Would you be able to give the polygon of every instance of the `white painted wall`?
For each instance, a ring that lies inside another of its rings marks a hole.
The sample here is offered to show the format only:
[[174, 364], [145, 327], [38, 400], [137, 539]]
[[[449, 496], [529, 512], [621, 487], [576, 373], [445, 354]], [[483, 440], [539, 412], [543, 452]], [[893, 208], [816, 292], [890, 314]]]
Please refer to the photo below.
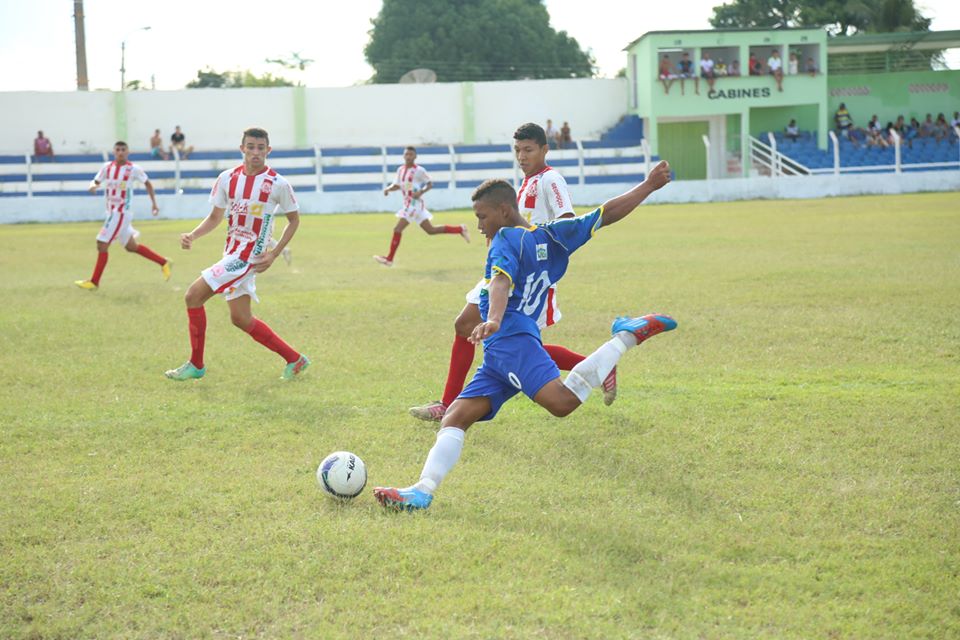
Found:
[[[306, 88], [304, 94], [308, 143], [329, 146], [363, 146], [464, 143], [466, 137], [464, 100], [465, 88], [460, 82], [420, 85], [369, 85], [341, 88]], [[175, 125], [181, 125], [188, 141], [198, 149], [221, 150], [237, 146], [240, 133], [248, 126], [261, 126], [269, 130], [273, 147], [280, 149], [296, 146], [295, 116], [296, 90], [289, 88], [252, 88], [248, 89], [197, 89], [173, 91], [135, 91], [126, 93], [127, 141], [134, 151], [145, 151], [154, 129], [159, 128], [167, 141]], [[517, 125], [529, 120], [543, 124], [550, 117], [558, 127], [563, 120], [569, 120], [575, 138], [594, 139], [627, 112], [627, 85], [625, 79], [566, 79], [473, 83], [473, 130], [475, 143], [508, 142]], [[113, 92], [0, 92], [0, 154], [29, 154], [37, 130], [42, 129], [53, 142], [56, 153], [80, 153], [109, 150], [116, 138], [118, 115]]]
[[[651, 204], [770, 199], [806, 199], [840, 196], [907, 193], [933, 191], [960, 191], [960, 171], [932, 171], [904, 174], [870, 174], [781, 178], [762, 177], [704, 181], [677, 181], [657, 192], [647, 201]], [[0, 223], [95, 221], [103, 219], [103, 197], [59, 196], [0, 198]], [[303, 213], [336, 213], [394, 211], [398, 204], [397, 198], [384, 198], [378, 191], [329, 193], [303, 192], [297, 196]], [[195, 219], [205, 216], [210, 210], [206, 195], [157, 196], [162, 218]], [[572, 181], [570, 191], [576, 207], [597, 205], [631, 188], [634, 184], [579, 185]], [[431, 210], [460, 209], [469, 208], [471, 189], [433, 189], [426, 198]], [[142, 193], [135, 197], [133, 209], [135, 217], [144, 218], [150, 217], [146, 207], [149, 201]]]

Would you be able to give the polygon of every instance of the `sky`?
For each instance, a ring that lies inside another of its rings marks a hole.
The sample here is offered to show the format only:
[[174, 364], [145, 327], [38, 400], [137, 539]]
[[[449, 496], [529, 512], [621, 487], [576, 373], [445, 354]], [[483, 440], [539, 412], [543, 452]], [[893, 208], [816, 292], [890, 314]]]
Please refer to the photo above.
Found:
[[[143, 3], [126, 0], [84, 0], [84, 6], [89, 85], [91, 89], [120, 89], [121, 43], [125, 42], [126, 81], [136, 80], [160, 90], [182, 89], [204, 66], [220, 71], [249, 69], [258, 74], [268, 72], [314, 87], [350, 86], [363, 83], [373, 74], [362, 53], [369, 38], [370, 21], [378, 12], [383, 0], [230, 0], [165, 0], [161, 3]], [[76, 68], [73, 0], [33, 0], [18, 2], [1, 0], [0, 13], [0, 91], [68, 91], [76, 89]], [[545, 0], [553, 28], [567, 32], [595, 56], [601, 77], [613, 77], [626, 63], [625, 46], [648, 31], [710, 29], [708, 19], [721, 0], [683, 0], [677, 4], [655, 0]], [[923, 14], [933, 18], [933, 30], [960, 30], [960, 3], [955, 0], [916, 0]], [[268, 58], [288, 58], [294, 52], [313, 61], [303, 73], [264, 62]], [[139, 9], [145, 5], [157, 8], [151, 12]]]

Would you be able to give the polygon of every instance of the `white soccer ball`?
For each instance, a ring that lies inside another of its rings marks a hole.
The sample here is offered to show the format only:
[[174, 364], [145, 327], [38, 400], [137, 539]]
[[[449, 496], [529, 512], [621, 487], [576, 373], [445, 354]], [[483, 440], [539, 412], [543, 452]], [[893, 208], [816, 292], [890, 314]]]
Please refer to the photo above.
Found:
[[361, 459], [353, 453], [344, 451], [339, 451], [330, 454], [322, 462], [317, 470], [317, 479], [320, 486], [329, 496], [341, 499], [350, 499], [359, 495], [366, 485], [367, 477], [365, 465]]

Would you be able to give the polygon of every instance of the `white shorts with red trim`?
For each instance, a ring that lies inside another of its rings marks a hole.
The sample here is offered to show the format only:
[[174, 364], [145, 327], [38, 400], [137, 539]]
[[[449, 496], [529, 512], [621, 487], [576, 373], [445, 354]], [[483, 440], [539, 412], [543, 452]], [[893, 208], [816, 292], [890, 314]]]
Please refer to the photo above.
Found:
[[401, 209], [396, 212], [396, 217], [404, 219], [411, 223], [419, 226], [422, 222], [433, 219], [432, 215], [421, 202], [421, 205], [413, 205]]
[[226, 300], [230, 300], [245, 296], [249, 296], [255, 301], [259, 302], [256, 292], [255, 279], [256, 274], [251, 263], [242, 260], [236, 255], [227, 255], [210, 267], [201, 271], [201, 277], [215, 293], [224, 295]]
[[[562, 315], [558, 305], [556, 293], [556, 285], [554, 285], [547, 291], [548, 299], [540, 316], [537, 321], [540, 330], [555, 324], [561, 319]], [[480, 293], [486, 286], [486, 281], [482, 279], [465, 295], [466, 303], [479, 305], [480, 301]]]
[[119, 213], [121, 212], [113, 211], [108, 213], [107, 217], [96, 238], [100, 242], [104, 242], [109, 244], [115, 241], [119, 241], [122, 245], [126, 245], [131, 238], [135, 239], [139, 237], [140, 233], [132, 225], [132, 215], [127, 212]]

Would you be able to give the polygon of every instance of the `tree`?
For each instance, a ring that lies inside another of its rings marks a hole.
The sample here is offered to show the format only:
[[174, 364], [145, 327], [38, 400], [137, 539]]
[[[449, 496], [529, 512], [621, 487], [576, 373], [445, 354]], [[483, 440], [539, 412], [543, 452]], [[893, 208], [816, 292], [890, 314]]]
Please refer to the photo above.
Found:
[[187, 84], [185, 88], [226, 88], [294, 86], [293, 82], [281, 77], [274, 77], [271, 73], [266, 73], [260, 76], [255, 76], [250, 70], [238, 71], [217, 72], [209, 67], [203, 70], [198, 70], [196, 79]]
[[540, 0], [388, 0], [384, 0], [379, 14], [371, 22], [370, 40], [364, 50], [367, 61], [376, 69], [371, 81], [375, 83], [393, 83], [411, 69], [427, 67], [434, 70], [439, 81], [492, 80], [535, 78], [591, 77], [595, 73], [594, 62], [589, 53], [583, 51], [575, 39], [550, 27], [548, 12]]
[[816, 26], [825, 26], [831, 35], [852, 35], [859, 32], [929, 31], [931, 20], [922, 16], [912, 0], [735, 0], [730, 3], [715, 7], [710, 23], [717, 28], [774, 28]]

